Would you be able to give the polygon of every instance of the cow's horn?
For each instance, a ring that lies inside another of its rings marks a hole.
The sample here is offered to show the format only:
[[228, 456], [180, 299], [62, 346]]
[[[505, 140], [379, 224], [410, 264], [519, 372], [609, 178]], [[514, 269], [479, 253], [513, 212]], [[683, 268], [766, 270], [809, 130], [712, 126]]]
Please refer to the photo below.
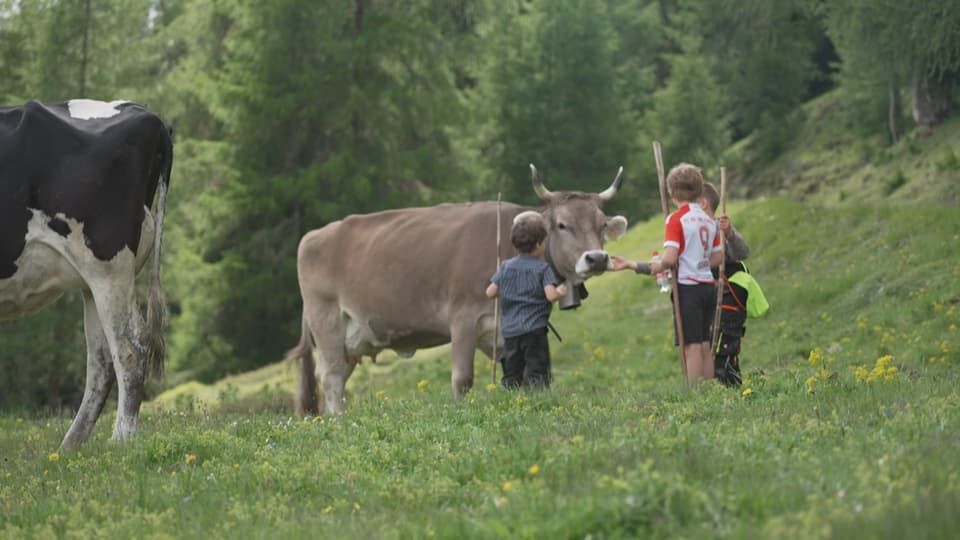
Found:
[[537, 170], [531, 162], [530, 166], [532, 177], [533, 188], [539, 198], [545, 202], [549, 202], [553, 198], [553, 193], [544, 186], [543, 185], [539, 177]]
[[623, 167], [621, 166], [611, 186], [599, 194], [599, 198], [603, 201], [608, 201], [612, 199], [616, 194], [620, 188], [623, 178]]

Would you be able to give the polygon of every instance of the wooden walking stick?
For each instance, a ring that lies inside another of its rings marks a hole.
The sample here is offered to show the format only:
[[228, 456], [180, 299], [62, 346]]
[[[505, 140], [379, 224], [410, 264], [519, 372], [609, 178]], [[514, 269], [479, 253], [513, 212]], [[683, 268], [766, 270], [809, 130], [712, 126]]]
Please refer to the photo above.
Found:
[[[494, 315], [495, 319], [495, 324], [493, 350], [492, 365], [492, 382], [496, 385], [496, 364], [498, 360], [498, 347], [500, 319], [500, 302], [498, 293], [495, 299], [495, 311]], [[496, 231], [496, 267], [495, 271], [499, 271], [501, 263], [501, 257], [500, 253], [501, 247], [501, 194], [499, 191], [497, 196]]]
[[[717, 231], [720, 237], [721, 257], [718, 272], [716, 306], [713, 324], [711, 346], [712, 344], [711, 353], [715, 355], [717, 351], [722, 310], [722, 301], [726, 278], [725, 273], [725, 255], [726, 247], [724, 233], [718, 229]], [[725, 173], [725, 168], [721, 166], [720, 171], [721, 180], [719, 208], [720, 214], [714, 217], [726, 216], [725, 193], [725, 186], [726, 182]]]
[[[678, 266], [676, 263], [670, 267], [671, 274], [670, 279], [676, 330], [679, 347], [679, 357], [683, 376], [686, 383], [687, 379], [687, 368], [684, 347], [685, 342], [684, 340], [681, 314], [679, 305], [678, 284], [677, 280], [678, 272]], [[669, 206], [665, 176], [660, 143], [654, 140], [653, 145], [657, 170], [662, 209], [664, 213], [665, 219], [669, 217]]]

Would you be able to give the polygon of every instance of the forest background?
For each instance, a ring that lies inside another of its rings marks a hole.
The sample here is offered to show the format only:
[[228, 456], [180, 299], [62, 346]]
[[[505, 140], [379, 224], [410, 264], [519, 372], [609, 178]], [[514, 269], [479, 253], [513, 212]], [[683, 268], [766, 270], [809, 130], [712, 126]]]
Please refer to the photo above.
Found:
[[[828, 93], [863, 156], [877, 156], [907, 133], [928, 134], [948, 118], [958, 102], [952, 92], [960, 77], [960, 1], [683, 0], [273, 0], [0, 0], [0, 104], [17, 105], [29, 100], [60, 101], [78, 97], [146, 103], [176, 129], [176, 147], [163, 262], [171, 314], [166, 379], [151, 392], [189, 380], [208, 382], [277, 361], [298, 338], [300, 307], [295, 268], [296, 245], [303, 233], [350, 214], [400, 207], [496, 198], [534, 204], [527, 164], [536, 163], [551, 190], [599, 191], [609, 185], [619, 165], [627, 171], [623, 190], [606, 208], [639, 223], [660, 212], [649, 142], [660, 139], [668, 166], [680, 161], [699, 163], [713, 178], [721, 164], [731, 172], [731, 196], [741, 198], [785, 192], [790, 179], [763, 173], [800, 140], [804, 103]], [[81, 306], [77, 295], [70, 295], [31, 318], [0, 325], [0, 407], [62, 409], [79, 402], [84, 374]], [[809, 194], [824, 189], [815, 179], [802, 186]]]

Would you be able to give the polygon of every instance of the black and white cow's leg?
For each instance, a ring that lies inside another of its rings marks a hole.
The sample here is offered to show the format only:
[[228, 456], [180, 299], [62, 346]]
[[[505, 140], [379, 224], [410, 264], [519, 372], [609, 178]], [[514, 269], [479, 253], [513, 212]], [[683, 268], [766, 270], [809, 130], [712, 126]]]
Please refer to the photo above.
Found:
[[451, 328], [452, 362], [452, 373], [451, 380], [454, 399], [461, 399], [472, 388], [474, 377], [474, 357], [477, 346], [478, 335], [474, 324], [455, 323]]
[[144, 325], [135, 297], [133, 273], [131, 272], [128, 279], [116, 279], [112, 281], [88, 280], [91, 288], [106, 339], [110, 349], [111, 358], [118, 384], [118, 409], [112, 438], [125, 441], [135, 433], [140, 408], [144, 395], [146, 352], [141, 344], [140, 338]]
[[61, 445], [65, 449], [78, 447], [88, 439], [101, 412], [112, 387], [114, 374], [112, 368], [110, 351], [99, 318], [94, 300], [89, 291], [85, 291], [83, 296], [84, 306], [84, 327], [87, 351], [86, 385], [80, 407]]
[[346, 380], [353, 368], [348, 370], [345, 352], [345, 340], [344, 327], [339, 308], [333, 304], [322, 303], [318, 305], [305, 306], [309, 325], [318, 354], [318, 361], [316, 365], [316, 375], [321, 384], [326, 412], [330, 414], [341, 414], [345, 412], [344, 391]]

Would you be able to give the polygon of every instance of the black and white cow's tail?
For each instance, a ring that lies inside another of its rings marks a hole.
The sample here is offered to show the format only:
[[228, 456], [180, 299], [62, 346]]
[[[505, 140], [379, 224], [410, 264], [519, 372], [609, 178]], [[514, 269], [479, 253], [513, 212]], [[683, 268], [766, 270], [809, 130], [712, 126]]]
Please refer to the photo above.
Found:
[[163, 226], [167, 194], [172, 166], [173, 151], [172, 138], [168, 129], [164, 125], [162, 175], [158, 183], [158, 195], [157, 199], [153, 251], [146, 324], [147, 355], [146, 370], [147, 375], [159, 378], [164, 373], [165, 341], [165, 331], [167, 323], [167, 309], [165, 297], [160, 275], [161, 271], [161, 250]]
[[299, 361], [300, 373], [300, 382], [299, 391], [295, 401], [296, 415], [301, 416], [319, 414], [317, 383], [315, 372], [315, 364], [313, 356], [313, 339], [305, 313], [302, 319], [302, 333], [298, 345], [286, 353], [287, 360], [293, 362]]

